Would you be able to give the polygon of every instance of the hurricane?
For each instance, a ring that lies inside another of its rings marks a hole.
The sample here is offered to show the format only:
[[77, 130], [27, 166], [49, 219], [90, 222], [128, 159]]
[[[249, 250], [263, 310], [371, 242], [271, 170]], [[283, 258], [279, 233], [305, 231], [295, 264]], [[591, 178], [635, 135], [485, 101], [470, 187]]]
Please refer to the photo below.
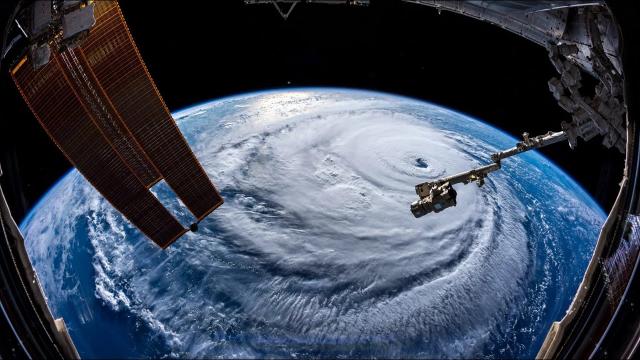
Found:
[[[532, 153], [505, 160], [501, 170], [489, 176], [484, 186], [458, 184], [458, 206], [416, 220], [408, 207], [417, 198], [414, 185], [490, 163], [490, 154], [515, 145], [515, 139], [483, 122], [438, 105], [382, 93], [344, 89], [287, 89], [235, 96], [198, 105], [174, 114], [179, 126], [226, 203], [198, 225], [198, 232], [190, 232], [166, 250], [159, 249], [126, 221], [74, 170], [54, 186], [21, 224], [31, 259], [54, 315], [64, 317], [82, 357], [350, 357], [421, 358], [470, 357], [534, 357], [551, 324], [563, 316], [583, 275], [605, 216], [602, 210], [569, 176], [540, 154]], [[151, 190], [186, 226], [193, 221], [190, 214], [163, 181]]]

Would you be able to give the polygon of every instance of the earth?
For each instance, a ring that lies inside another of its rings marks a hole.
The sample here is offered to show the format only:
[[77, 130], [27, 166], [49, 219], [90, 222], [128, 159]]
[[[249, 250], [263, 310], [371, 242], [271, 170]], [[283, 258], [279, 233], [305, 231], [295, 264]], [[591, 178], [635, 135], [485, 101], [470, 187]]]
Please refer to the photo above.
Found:
[[[536, 152], [504, 160], [502, 170], [491, 174], [484, 187], [457, 185], [458, 206], [416, 220], [409, 210], [416, 184], [488, 163], [492, 152], [514, 146], [517, 140], [481, 121], [437, 105], [393, 95], [356, 90], [312, 88], [251, 93], [208, 102], [173, 114], [195, 153], [225, 199], [225, 204], [200, 224], [198, 232], [190, 233], [163, 251], [138, 232], [74, 170], [62, 178], [39, 202], [21, 225], [29, 253], [54, 316], [64, 318], [82, 358], [163, 357], [330, 357], [439, 358], [443, 357], [530, 358], [536, 354], [552, 322], [564, 316], [589, 261], [605, 214], [587, 193], [563, 171]], [[190, 223], [189, 213], [163, 182], [152, 190], [185, 225]]]

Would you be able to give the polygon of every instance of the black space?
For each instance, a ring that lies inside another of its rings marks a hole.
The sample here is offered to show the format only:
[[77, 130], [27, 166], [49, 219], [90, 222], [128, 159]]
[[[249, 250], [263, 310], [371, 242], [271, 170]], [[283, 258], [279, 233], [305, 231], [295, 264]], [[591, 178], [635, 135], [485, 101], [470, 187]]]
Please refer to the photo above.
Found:
[[[422, 6], [396, 1], [372, 0], [369, 7], [355, 7], [301, 4], [285, 22], [270, 5], [245, 5], [239, 0], [177, 2], [140, 1], [122, 0], [121, 6], [142, 54], [168, 106], [175, 110], [223, 96], [264, 89], [309, 86], [349, 87], [376, 90], [419, 98], [460, 111], [487, 122], [517, 137], [525, 131], [535, 135], [560, 128], [560, 122], [570, 117], [557, 106], [547, 87], [547, 80], [556, 75], [544, 49], [495, 26], [465, 17]], [[44, 133], [26, 107], [3, 68], [0, 80], [1, 99], [0, 144], [2, 166], [13, 182], [3, 177], [2, 184], [18, 219], [71, 167]], [[623, 156], [615, 150], [607, 150], [595, 139], [571, 151], [566, 143], [554, 145], [541, 151], [576, 179], [606, 210], [610, 209], [616, 195], [623, 168]], [[2, 24], [12, 6], [11, 1], [2, 0], [0, 10]]]

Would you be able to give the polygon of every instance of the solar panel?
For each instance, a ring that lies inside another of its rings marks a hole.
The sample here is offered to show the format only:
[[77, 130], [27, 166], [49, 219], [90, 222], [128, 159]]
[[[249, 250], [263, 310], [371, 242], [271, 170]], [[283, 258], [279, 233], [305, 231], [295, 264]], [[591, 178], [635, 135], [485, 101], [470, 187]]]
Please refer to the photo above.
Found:
[[69, 49], [60, 53], [61, 64], [66, 70], [73, 85], [90, 111], [96, 123], [109, 142], [122, 157], [133, 172], [148, 189], [162, 178], [152, 162], [148, 158], [138, 143], [133, 137], [114, 108], [110, 100], [107, 96], [83, 57], [76, 54], [77, 50]]
[[186, 142], [167, 108], [148, 71], [128, 29], [121, 11], [116, 1], [99, 1], [96, 10], [96, 24], [85, 41], [81, 45], [79, 52], [91, 69], [126, 126], [167, 183], [196, 218], [201, 220], [223, 203], [222, 199]]
[[62, 55], [54, 54], [50, 62], [38, 70], [34, 69], [28, 57], [12, 70], [12, 76], [18, 88], [34, 115], [51, 138], [85, 178], [119, 211], [146, 235], [161, 247], [166, 247], [187, 231], [162, 205], [131, 170], [123, 158], [108, 141], [82, 97], [70, 77], [70, 71], [64, 69]]
[[[22, 95], [36, 117], [52, 139], [76, 167], [111, 204], [152, 240], [164, 248], [187, 231], [148, 189], [163, 178], [199, 222], [224, 202], [183, 137], [148, 72], [128, 29], [117, 1], [102, 0], [62, 15], [69, 22], [65, 28], [83, 29], [90, 25], [90, 31], [80, 30], [61, 41], [59, 35], [51, 35], [46, 42], [35, 44], [36, 48], [45, 50], [24, 57], [10, 72]], [[48, 27], [55, 29], [57, 25], [50, 23]]]

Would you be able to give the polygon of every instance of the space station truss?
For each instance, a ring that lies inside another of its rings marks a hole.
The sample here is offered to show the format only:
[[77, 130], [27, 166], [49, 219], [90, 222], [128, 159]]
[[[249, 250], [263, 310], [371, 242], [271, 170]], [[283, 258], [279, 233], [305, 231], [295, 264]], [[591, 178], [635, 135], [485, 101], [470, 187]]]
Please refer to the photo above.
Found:
[[[80, 9], [90, 9], [93, 22], [88, 30], [71, 45], [60, 43], [60, 36], [49, 37], [37, 46], [50, 49], [42, 55], [34, 52], [23, 57], [11, 70], [11, 75], [27, 104], [46, 132], [83, 176], [119, 211], [134, 225], [159, 246], [165, 248], [187, 231], [148, 189], [163, 178], [198, 222], [222, 204], [223, 200], [198, 161], [174, 121], [144, 63], [129, 31], [117, 1], [103, 0], [84, 4]], [[73, 23], [73, 17], [65, 23], [63, 29], [81, 28], [88, 20], [81, 20], [79, 25]]]

